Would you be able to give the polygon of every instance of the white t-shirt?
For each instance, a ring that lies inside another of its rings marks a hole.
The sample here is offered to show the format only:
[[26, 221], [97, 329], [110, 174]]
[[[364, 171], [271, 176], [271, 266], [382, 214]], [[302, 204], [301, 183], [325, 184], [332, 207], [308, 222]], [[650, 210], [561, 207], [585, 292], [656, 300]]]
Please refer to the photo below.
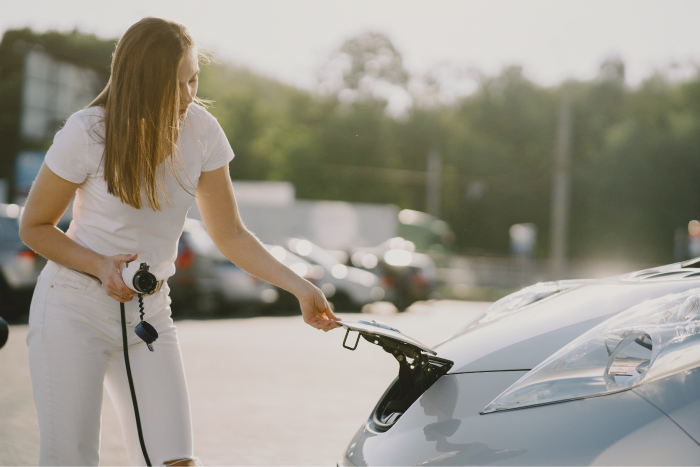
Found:
[[[73, 114], [55, 137], [52, 145], [46, 155], [45, 162], [52, 171], [63, 179], [80, 185], [77, 191], [73, 206], [73, 219], [66, 234], [74, 241], [98, 253], [109, 256], [120, 254], [139, 254], [138, 262], [148, 262], [151, 271], [159, 280], [167, 278], [174, 274], [178, 240], [182, 232], [187, 213], [193, 202], [193, 196], [186, 192], [176, 181], [171, 168], [166, 169], [166, 183], [171, 202], [159, 193], [161, 211], [154, 211], [146, 206], [138, 210], [108, 193], [106, 183], [103, 177], [104, 127], [104, 109], [100, 107], [91, 107]], [[194, 194], [201, 173], [214, 170], [228, 164], [235, 156], [217, 120], [202, 107], [191, 105], [180, 129], [179, 144], [186, 173], [182, 171], [181, 163], [177, 163], [180, 179], [190, 192]]]

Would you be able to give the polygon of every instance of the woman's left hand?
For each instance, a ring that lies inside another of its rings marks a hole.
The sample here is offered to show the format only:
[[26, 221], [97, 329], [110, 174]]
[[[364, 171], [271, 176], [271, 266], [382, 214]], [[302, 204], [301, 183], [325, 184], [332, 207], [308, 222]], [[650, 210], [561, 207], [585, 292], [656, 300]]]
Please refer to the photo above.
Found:
[[316, 287], [309, 283], [310, 287], [304, 295], [298, 297], [300, 304], [304, 322], [313, 327], [321, 330], [326, 331], [339, 327], [336, 321], [340, 320], [332, 311], [323, 293]]

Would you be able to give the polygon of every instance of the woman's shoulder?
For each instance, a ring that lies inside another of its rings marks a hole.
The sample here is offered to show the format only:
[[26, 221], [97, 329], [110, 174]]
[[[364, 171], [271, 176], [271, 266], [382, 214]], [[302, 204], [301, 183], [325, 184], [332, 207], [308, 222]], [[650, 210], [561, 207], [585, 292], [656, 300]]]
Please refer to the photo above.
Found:
[[192, 104], [190, 107], [187, 118], [191, 124], [196, 126], [205, 131], [207, 131], [213, 127], [218, 127], [219, 125], [217, 120], [204, 106], [197, 104]]
[[46, 153], [45, 161], [51, 170], [66, 180], [76, 183], [82, 183], [88, 175], [95, 173], [99, 164], [103, 150], [101, 139], [104, 129], [103, 119], [104, 115], [103, 109], [90, 107], [77, 112], [70, 116], [61, 130], [57, 132], [52, 144]]
[[88, 107], [74, 113], [69, 117], [66, 123], [74, 121], [82, 126], [86, 129], [89, 129], [94, 123], [103, 121], [105, 113], [104, 108], [100, 106], [95, 106], [91, 107]]
[[86, 142], [90, 144], [96, 143], [100, 144], [104, 142], [104, 123], [105, 111], [103, 107], [99, 106], [88, 107], [72, 114], [66, 122], [65, 128], [73, 127], [77, 131], [81, 131], [87, 134]]
[[[89, 107], [74, 113], [67, 119], [62, 131], [74, 134], [79, 133], [87, 133], [97, 137], [98, 141], [103, 134], [104, 122], [104, 109], [101, 107]], [[89, 138], [87, 141], [91, 141]]]

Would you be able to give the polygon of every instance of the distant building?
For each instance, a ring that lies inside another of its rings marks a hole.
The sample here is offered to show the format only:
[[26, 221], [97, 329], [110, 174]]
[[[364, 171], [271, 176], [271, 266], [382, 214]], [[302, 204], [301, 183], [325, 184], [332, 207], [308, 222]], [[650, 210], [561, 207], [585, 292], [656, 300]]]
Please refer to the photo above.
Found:
[[20, 133], [23, 138], [39, 141], [51, 140], [56, 133], [71, 114], [89, 104], [103, 88], [104, 82], [95, 70], [58, 59], [52, 55], [44, 51], [42, 46], [33, 46], [26, 52], [24, 64]]
[[[311, 200], [298, 200], [295, 196], [295, 187], [291, 182], [279, 181], [232, 181], [241, 217], [247, 228], [256, 234], [262, 241], [273, 244], [280, 244], [290, 237], [306, 238], [324, 248], [332, 250], [346, 250], [356, 247], [374, 247], [396, 235], [398, 226], [398, 209], [395, 205], [385, 204], [353, 203], [337, 201]], [[202, 220], [197, 204], [194, 203], [187, 216], [195, 219]]]
[[44, 34], [36, 34], [27, 29], [6, 31], [0, 43], [0, 98], [3, 104], [0, 109], [0, 180], [4, 180], [5, 193], [0, 193], [0, 199], [22, 203], [25, 198], [56, 132], [61, 128], [69, 116], [89, 104], [103, 88], [109, 77], [109, 66], [114, 43], [76, 32], [66, 33], [49, 32]]

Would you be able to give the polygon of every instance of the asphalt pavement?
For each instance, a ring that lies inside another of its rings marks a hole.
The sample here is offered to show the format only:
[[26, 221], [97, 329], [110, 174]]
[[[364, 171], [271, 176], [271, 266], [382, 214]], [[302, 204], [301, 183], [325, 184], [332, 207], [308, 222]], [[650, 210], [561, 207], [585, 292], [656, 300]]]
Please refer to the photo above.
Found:
[[[397, 374], [398, 364], [381, 349], [362, 340], [355, 352], [342, 348], [344, 330], [336, 330], [324, 333], [306, 326], [298, 316], [209, 320], [186, 320], [177, 322], [190, 394], [194, 427], [195, 451], [205, 465], [335, 465], [352, 436], [363, 423], [378, 399]], [[0, 465], [37, 465], [39, 436], [27, 361], [26, 325], [11, 325], [9, 342], [0, 352]], [[478, 302], [432, 301], [414, 304], [406, 313], [391, 313], [391, 308], [376, 307], [373, 313], [340, 314], [343, 320], [378, 319], [431, 347], [448, 337], [489, 304]], [[102, 422], [101, 465], [129, 465], [116, 414], [105, 392]]]

